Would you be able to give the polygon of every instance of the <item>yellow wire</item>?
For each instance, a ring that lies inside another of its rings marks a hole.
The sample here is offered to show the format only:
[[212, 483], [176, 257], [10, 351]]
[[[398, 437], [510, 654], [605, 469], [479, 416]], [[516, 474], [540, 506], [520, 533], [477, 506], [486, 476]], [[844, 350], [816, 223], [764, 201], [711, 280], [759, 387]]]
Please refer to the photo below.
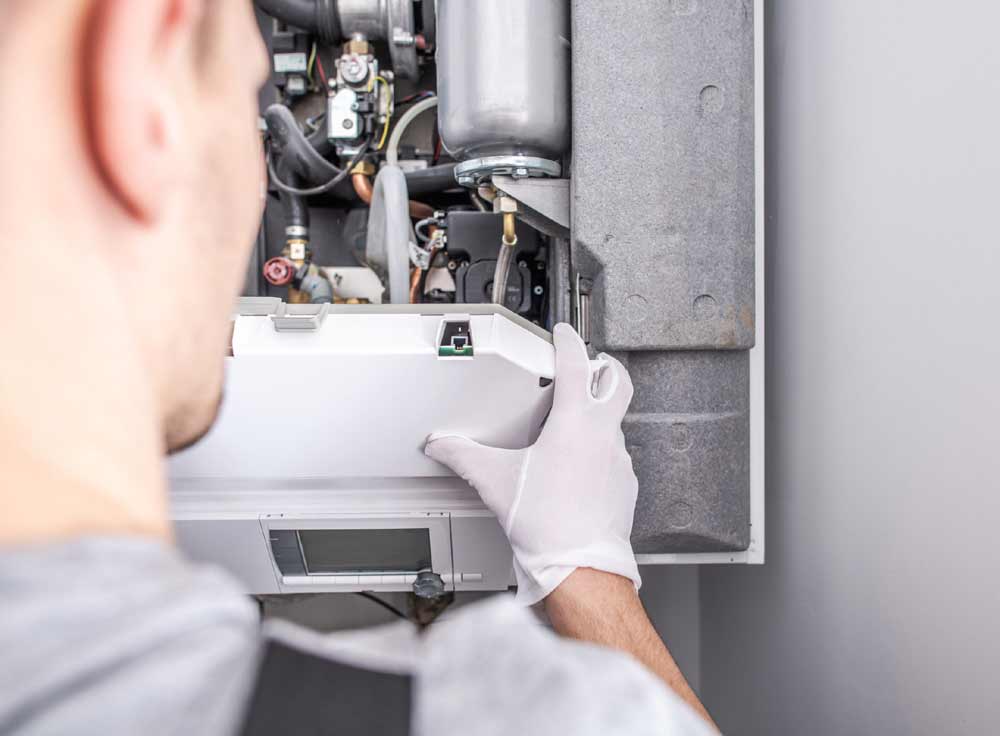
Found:
[[373, 89], [375, 81], [380, 82], [384, 85], [388, 101], [386, 118], [382, 134], [378, 144], [376, 150], [381, 150], [386, 142], [390, 125], [390, 121], [392, 112], [392, 89], [386, 79], [381, 76], [376, 76], [372, 81], [369, 90]]
[[317, 46], [315, 42], [313, 43], [309, 59], [307, 65], [307, 77], [311, 86], [315, 86], [313, 78], [313, 67], [317, 52]]

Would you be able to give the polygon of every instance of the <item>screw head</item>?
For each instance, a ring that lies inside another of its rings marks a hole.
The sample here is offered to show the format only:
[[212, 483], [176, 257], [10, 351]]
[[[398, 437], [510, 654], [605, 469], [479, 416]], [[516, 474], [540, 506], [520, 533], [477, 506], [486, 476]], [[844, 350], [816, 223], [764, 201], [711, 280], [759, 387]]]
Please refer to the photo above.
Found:
[[350, 119], [348, 118], [343, 120], [342, 125], [344, 129], [350, 129], [354, 127], [354, 122]]
[[447, 268], [452, 271], [456, 270], [458, 266], [457, 262], [453, 260], [450, 260], [447, 265]]
[[544, 292], [544, 288], [540, 285], [536, 285], [533, 289], [533, 293], [537, 296], [541, 296]]
[[392, 32], [392, 41], [394, 45], [406, 47], [413, 46], [416, 40], [414, 34], [411, 33], [400, 27], [395, 27]]
[[357, 84], [364, 80], [368, 73], [367, 65], [356, 55], [352, 54], [342, 61], [339, 67], [342, 77], [348, 82], [352, 84]]

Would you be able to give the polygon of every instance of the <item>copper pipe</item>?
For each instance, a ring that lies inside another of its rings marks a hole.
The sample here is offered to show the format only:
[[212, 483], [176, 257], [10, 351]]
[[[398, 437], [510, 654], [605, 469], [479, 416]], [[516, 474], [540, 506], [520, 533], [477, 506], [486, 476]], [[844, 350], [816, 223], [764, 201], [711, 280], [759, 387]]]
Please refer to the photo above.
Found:
[[410, 281], [409, 301], [412, 305], [418, 303], [419, 290], [422, 279], [422, 269], [415, 267], [411, 270]]
[[421, 219], [425, 219], [434, 216], [434, 209], [429, 205], [417, 201], [409, 200], [409, 213], [412, 218]]
[[372, 183], [368, 176], [362, 173], [354, 173], [351, 177], [355, 191], [361, 201], [370, 205], [373, 195], [373, 190]]
[[[373, 186], [370, 178], [362, 173], [356, 173], [351, 176], [353, 186], [358, 197], [366, 204], [370, 204], [373, 196]], [[409, 205], [409, 213], [412, 218], [421, 219], [425, 219], [433, 216], [435, 210], [429, 205], [416, 201], [410, 200]]]

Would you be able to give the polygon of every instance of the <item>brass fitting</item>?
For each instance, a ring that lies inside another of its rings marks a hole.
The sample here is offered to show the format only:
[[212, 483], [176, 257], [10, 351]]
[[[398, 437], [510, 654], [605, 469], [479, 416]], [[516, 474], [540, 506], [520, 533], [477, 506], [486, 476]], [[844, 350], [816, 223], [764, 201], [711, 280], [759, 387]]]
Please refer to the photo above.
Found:
[[516, 221], [514, 212], [503, 212], [503, 244], [507, 246], [512, 246], [517, 243], [516, 230]]
[[373, 162], [365, 160], [358, 162], [350, 172], [352, 175], [357, 174], [362, 174], [368, 176], [373, 176], [376, 172], [376, 168]]
[[305, 239], [297, 238], [291, 238], [286, 240], [286, 246], [281, 253], [288, 258], [297, 266], [303, 265], [307, 256], [309, 241]]
[[350, 39], [343, 46], [343, 54], [356, 54], [362, 56], [368, 55], [372, 53], [372, 49], [370, 43], [366, 40]]

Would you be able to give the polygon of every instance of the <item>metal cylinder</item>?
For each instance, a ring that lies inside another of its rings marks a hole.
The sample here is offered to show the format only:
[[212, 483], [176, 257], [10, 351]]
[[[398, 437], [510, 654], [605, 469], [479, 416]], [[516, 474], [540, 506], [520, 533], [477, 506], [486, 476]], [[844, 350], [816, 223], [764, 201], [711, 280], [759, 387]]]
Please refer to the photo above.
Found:
[[[396, 76], [415, 80], [419, 75], [419, 69], [413, 0], [255, 0], [264, 12], [291, 25], [318, 34], [327, 44], [338, 44], [341, 39], [355, 36], [386, 41], [391, 63]], [[432, 21], [422, 29], [426, 38], [434, 39], [433, 14], [423, 13], [421, 19]]]
[[517, 155], [557, 159], [568, 149], [570, 137], [569, 108], [570, 51], [568, 1], [559, 0], [438, 0], [437, 39], [437, 78], [439, 101], [439, 125], [442, 143], [451, 155], [461, 160], [483, 157]]
[[355, 33], [360, 33], [370, 40], [385, 40], [391, 32], [389, 17], [389, 3], [405, 8], [406, 3], [394, 0], [340, 0], [337, 3], [337, 10], [342, 31], [346, 38]]
[[415, 80], [419, 75], [413, 0], [335, 0], [339, 23], [345, 37], [360, 34], [370, 40], [383, 40], [388, 47], [393, 69], [397, 76]]

